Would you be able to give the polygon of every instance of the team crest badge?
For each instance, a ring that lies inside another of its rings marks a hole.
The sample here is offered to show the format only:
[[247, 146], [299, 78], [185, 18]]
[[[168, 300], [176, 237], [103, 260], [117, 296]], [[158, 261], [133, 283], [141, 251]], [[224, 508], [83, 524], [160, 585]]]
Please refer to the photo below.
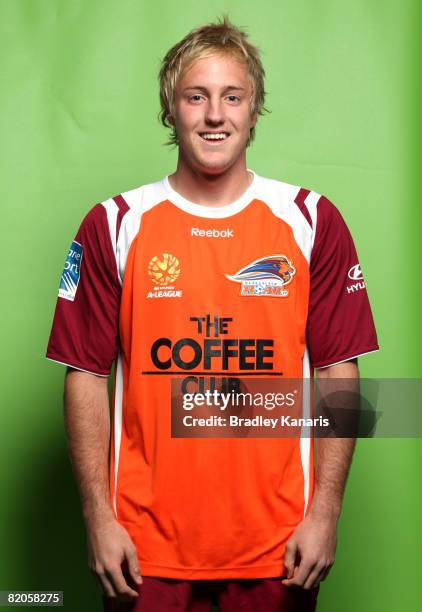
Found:
[[285, 288], [292, 280], [296, 271], [291, 261], [284, 255], [274, 255], [261, 258], [246, 266], [233, 275], [225, 275], [230, 280], [241, 284], [240, 296], [258, 296], [285, 297], [289, 295], [289, 291]]

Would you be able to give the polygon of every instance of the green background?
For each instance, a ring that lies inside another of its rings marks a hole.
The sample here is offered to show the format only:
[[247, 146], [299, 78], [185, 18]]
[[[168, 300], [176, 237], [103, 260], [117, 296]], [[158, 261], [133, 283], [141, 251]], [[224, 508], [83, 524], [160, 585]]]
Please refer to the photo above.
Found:
[[[420, 161], [420, 102], [416, 2], [379, 0], [209, 1], [202, 7], [195, 1], [89, 0], [0, 0], [0, 160], [2, 208], [2, 396], [0, 453], [1, 503], [0, 589], [55, 589], [65, 591], [65, 610], [100, 609], [99, 592], [87, 568], [84, 533], [77, 494], [67, 458], [62, 420], [62, 368], [43, 359], [66, 251], [84, 214], [95, 203], [173, 171], [177, 152], [163, 145], [167, 135], [158, 122], [157, 71], [166, 50], [192, 28], [227, 12], [235, 23], [245, 27], [260, 48], [267, 73], [267, 106], [272, 112], [259, 120], [256, 140], [249, 152], [248, 165], [260, 174], [315, 189], [333, 200], [342, 212], [354, 236], [365, 275], [382, 350], [360, 360], [361, 374], [370, 377], [421, 377], [419, 196], [418, 173]], [[419, 467], [422, 456], [421, 440], [360, 440], [349, 481], [340, 528], [337, 559], [329, 579], [322, 585], [318, 611], [367, 612], [413, 610], [422, 599], [422, 584], [416, 580], [420, 571], [422, 488]]]

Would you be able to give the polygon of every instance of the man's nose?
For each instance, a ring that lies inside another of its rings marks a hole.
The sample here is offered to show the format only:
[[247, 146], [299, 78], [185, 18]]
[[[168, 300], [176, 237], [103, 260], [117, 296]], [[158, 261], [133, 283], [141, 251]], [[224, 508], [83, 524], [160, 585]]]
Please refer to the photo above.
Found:
[[207, 105], [205, 117], [206, 121], [211, 124], [221, 124], [224, 120], [224, 111], [221, 99], [214, 99], [210, 98]]

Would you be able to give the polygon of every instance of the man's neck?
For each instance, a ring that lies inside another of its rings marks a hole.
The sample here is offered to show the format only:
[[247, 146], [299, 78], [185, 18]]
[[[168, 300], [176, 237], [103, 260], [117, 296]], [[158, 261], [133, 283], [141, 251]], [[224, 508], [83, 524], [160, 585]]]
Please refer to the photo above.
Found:
[[243, 195], [250, 185], [253, 179], [253, 175], [247, 171], [246, 167], [241, 168], [237, 167], [220, 174], [216, 175], [200, 173], [183, 165], [178, 165], [176, 172], [168, 177], [171, 187], [183, 197], [192, 202], [206, 206], [213, 206], [217, 207], [226, 205], [236, 201]]

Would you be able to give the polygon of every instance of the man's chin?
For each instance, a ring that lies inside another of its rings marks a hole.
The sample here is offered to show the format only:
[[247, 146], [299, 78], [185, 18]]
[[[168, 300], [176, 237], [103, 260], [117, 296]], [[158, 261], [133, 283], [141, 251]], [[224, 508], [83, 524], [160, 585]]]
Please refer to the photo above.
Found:
[[234, 162], [233, 160], [223, 159], [217, 159], [201, 158], [196, 159], [196, 166], [197, 170], [205, 174], [216, 175], [222, 174], [230, 168], [231, 168]]

